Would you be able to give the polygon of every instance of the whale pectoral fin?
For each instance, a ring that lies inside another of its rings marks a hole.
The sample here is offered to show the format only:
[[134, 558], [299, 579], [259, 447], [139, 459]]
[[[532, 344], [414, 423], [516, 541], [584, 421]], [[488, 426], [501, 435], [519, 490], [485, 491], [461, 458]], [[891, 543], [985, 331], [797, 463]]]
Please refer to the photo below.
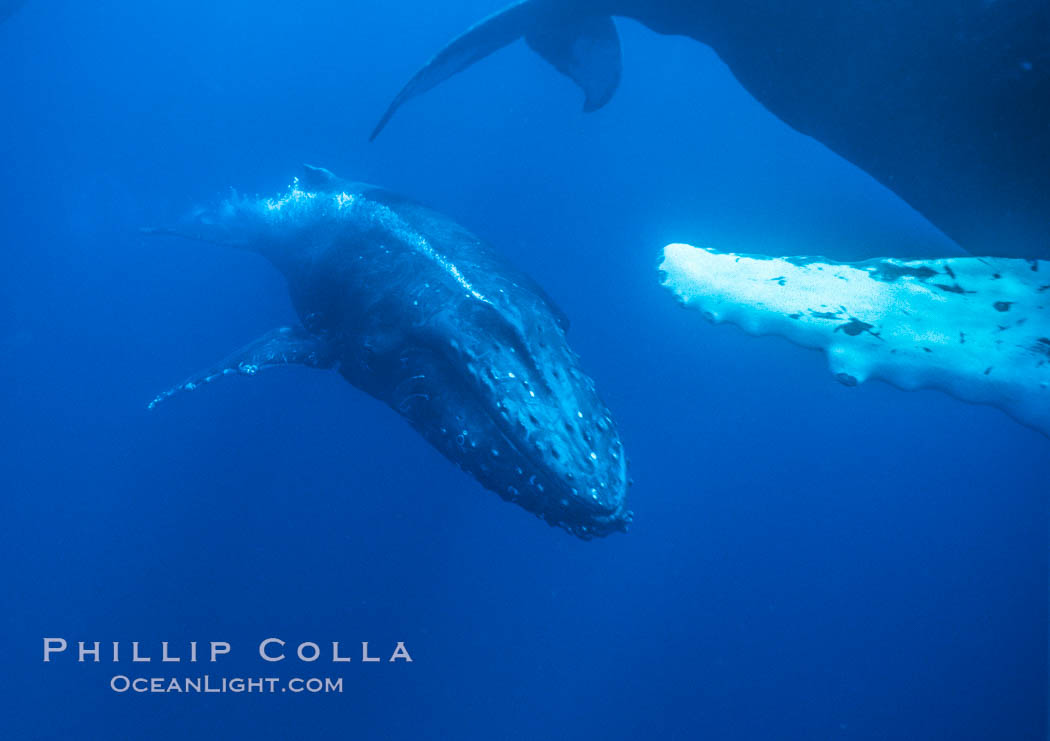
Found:
[[621, 46], [613, 19], [608, 16], [587, 15], [568, 22], [537, 27], [526, 35], [526, 41], [530, 47], [562, 73], [574, 81], [585, 93], [584, 112], [592, 112], [602, 107], [611, 99], [619, 84], [622, 69]]
[[424, 93], [485, 57], [525, 35], [535, 21], [535, 4], [528, 0], [524, 0], [501, 10], [478, 23], [448, 44], [412, 77], [393, 100], [370, 136], [370, 140], [374, 140], [399, 108], [407, 101]]
[[664, 248], [660, 282], [685, 306], [700, 310], [710, 321], [734, 323], [753, 335], [781, 335], [800, 345], [824, 350], [836, 380], [850, 387], [874, 377], [906, 390], [925, 388], [940, 389], [963, 401], [996, 406], [1020, 422], [1050, 435], [1050, 262], [1018, 259], [965, 257], [910, 261], [883, 259], [844, 264], [820, 258], [787, 258], [727, 253], [675, 243]]
[[152, 409], [159, 403], [180, 392], [189, 391], [228, 375], [254, 375], [263, 368], [295, 364], [318, 368], [332, 368], [335, 364], [335, 357], [327, 341], [322, 337], [312, 334], [302, 327], [281, 327], [267, 333], [229, 356], [217, 364], [192, 376], [174, 387], [158, 395], [148, 406]]

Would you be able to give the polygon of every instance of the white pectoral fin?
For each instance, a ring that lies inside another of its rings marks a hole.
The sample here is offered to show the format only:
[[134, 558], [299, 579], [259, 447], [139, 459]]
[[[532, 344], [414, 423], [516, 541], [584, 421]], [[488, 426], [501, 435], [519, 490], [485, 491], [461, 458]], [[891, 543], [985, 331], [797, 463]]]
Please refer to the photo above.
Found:
[[278, 366], [297, 364], [317, 368], [331, 368], [336, 363], [330, 348], [325, 340], [301, 327], [281, 327], [267, 333], [229, 356], [217, 364], [193, 375], [181, 383], [158, 395], [149, 405], [150, 409], [176, 394], [195, 390], [201, 386], [229, 375], [254, 375], [261, 369]]
[[1019, 259], [965, 257], [911, 261], [883, 259], [843, 264], [821, 258], [786, 258], [726, 253], [675, 243], [664, 248], [660, 282], [685, 306], [699, 310], [712, 321], [732, 323], [755, 335], [776, 334], [801, 345], [826, 351], [835, 378], [850, 386], [874, 377], [904, 389], [936, 388], [967, 402], [995, 405], [1019, 421], [1050, 436], [1050, 262]]

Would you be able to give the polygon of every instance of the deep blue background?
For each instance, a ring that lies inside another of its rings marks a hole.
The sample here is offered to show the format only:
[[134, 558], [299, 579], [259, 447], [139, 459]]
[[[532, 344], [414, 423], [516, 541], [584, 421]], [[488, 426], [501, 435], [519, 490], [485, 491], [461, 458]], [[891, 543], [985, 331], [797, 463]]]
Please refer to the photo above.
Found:
[[[0, 384], [0, 538], [3, 652], [0, 738], [172, 738], [1036, 739], [1045, 737], [1047, 674], [1047, 440], [990, 408], [967, 406], [935, 392], [903, 393], [877, 383], [850, 390], [833, 382], [822, 357], [775, 339], [754, 339], [679, 309], [655, 281], [657, 250], [670, 240], [728, 249], [849, 256], [939, 251], [946, 240], [872, 180], [766, 114], [702, 46], [619, 22], [626, 54], [623, 86], [606, 110], [583, 116], [578, 90], [518, 44], [407, 107], [373, 146], [366, 136], [391, 96], [421, 62], [502, 0], [380, 3], [319, 0], [100, 1], [34, 0], [0, 29]], [[332, 374], [293, 369], [220, 384], [147, 413], [152, 395], [293, 315], [280, 276], [260, 258], [201, 245], [145, 240], [136, 228], [163, 222], [230, 187], [269, 194], [284, 188], [304, 160], [405, 192], [446, 212], [501, 248], [548, 289], [574, 322], [569, 337], [617, 418], [632, 462], [636, 523], [630, 534], [584, 544], [497, 499], [432, 450], [394, 414]], [[253, 653], [260, 638], [409, 644], [414, 664], [277, 666], [279, 676], [345, 676], [342, 695], [115, 695], [106, 685], [115, 672], [167, 675], [166, 666], [42, 664], [41, 638], [54, 635], [74, 641], [232, 641], [235, 654], [218, 666], [179, 667], [177, 674], [272, 675]]]

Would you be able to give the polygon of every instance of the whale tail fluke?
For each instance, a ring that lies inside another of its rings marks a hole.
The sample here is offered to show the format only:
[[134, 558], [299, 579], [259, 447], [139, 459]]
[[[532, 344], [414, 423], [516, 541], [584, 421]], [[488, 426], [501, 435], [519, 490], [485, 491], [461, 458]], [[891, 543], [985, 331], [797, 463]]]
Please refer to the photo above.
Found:
[[521, 38], [525, 38], [529, 46], [557, 69], [575, 82], [585, 93], [584, 112], [591, 112], [605, 105], [616, 91], [620, 80], [622, 64], [619, 38], [612, 17], [596, 15], [569, 15], [546, 8], [532, 0], [522, 0], [485, 19], [451, 42], [414, 75], [393, 100], [369, 137], [374, 140], [401, 106], [407, 101], [424, 93], [485, 57]]
[[179, 393], [192, 391], [205, 384], [210, 383], [228, 375], [242, 375], [251, 376], [265, 368], [286, 365], [304, 365], [308, 367], [324, 369], [335, 367], [335, 358], [328, 342], [321, 336], [313, 334], [301, 327], [281, 327], [265, 334], [208, 369], [197, 373], [182, 382], [155, 397], [147, 407], [152, 410], [158, 404]]

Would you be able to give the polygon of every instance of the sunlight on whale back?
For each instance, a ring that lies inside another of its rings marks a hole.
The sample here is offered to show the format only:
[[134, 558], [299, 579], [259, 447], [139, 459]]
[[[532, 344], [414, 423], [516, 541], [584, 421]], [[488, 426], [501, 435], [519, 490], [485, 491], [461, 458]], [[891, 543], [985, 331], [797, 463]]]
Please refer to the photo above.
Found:
[[399, 235], [409, 244], [448, 275], [472, 297], [486, 303], [491, 303], [454, 263], [436, 251], [424, 235], [412, 228], [389, 207], [373, 202], [364, 202], [356, 196], [343, 190], [332, 192], [305, 190], [299, 178], [295, 178], [286, 193], [277, 198], [268, 198], [259, 202], [264, 212], [274, 220], [284, 218], [298, 220], [305, 219], [320, 220], [326, 218], [358, 218], [363, 215], [376, 225]]
[[753, 335], [780, 335], [804, 347], [824, 350], [837, 380], [851, 387], [872, 377], [906, 390], [929, 388], [942, 390], [966, 402], [994, 405], [1019, 421], [1050, 436], [1050, 262], [1018, 259], [965, 257], [916, 261], [885, 259], [843, 264], [819, 258], [782, 258], [719, 252], [683, 244], [665, 246], [660, 270], [661, 282], [684, 306], [699, 310], [713, 323], [731, 322]]

